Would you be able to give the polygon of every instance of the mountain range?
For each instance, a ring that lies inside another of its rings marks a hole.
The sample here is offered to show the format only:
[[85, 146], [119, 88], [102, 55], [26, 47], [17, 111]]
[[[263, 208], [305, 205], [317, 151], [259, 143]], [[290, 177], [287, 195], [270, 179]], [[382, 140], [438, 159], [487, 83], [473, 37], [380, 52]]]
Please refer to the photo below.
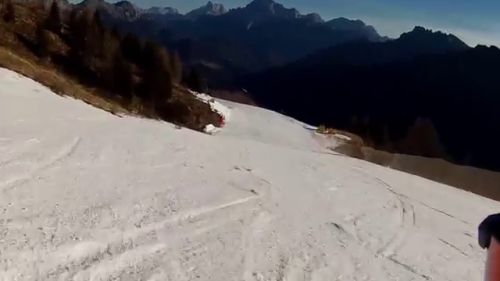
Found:
[[222, 4], [214, 3], [210, 1], [206, 4], [206, 5], [199, 8], [193, 10], [185, 15], [187, 18], [191, 18], [194, 19], [200, 16], [206, 15], [213, 16], [219, 16], [224, 14], [228, 12], [227, 11], [226, 9]]
[[153, 40], [178, 51], [186, 64], [199, 68], [208, 77], [212, 87], [231, 84], [235, 76], [265, 69], [272, 66], [283, 65], [294, 61], [321, 49], [356, 40], [380, 42], [388, 39], [380, 36], [374, 28], [358, 20], [336, 19], [326, 22], [317, 14], [302, 14], [294, 8], [288, 8], [271, 0], [256, 0], [243, 7], [227, 10], [223, 5], [209, 2], [204, 6], [182, 15], [172, 8], [159, 8], [141, 9], [126, 1], [111, 4], [101, 0], [86, 0], [76, 6], [81, 9], [85, 8], [98, 10], [106, 24], [117, 27], [122, 33], [131, 32], [146, 39]]

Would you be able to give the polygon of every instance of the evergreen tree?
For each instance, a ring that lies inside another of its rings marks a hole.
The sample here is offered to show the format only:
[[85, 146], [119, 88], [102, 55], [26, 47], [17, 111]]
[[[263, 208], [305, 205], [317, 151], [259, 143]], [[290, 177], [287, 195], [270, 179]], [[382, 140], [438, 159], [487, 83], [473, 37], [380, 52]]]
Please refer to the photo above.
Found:
[[79, 19], [79, 13], [78, 9], [73, 8], [70, 12], [67, 23], [69, 31], [73, 34], [77, 32], [77, 28]]
[[185, 84], [191, 89], [198, 92], [204, 92], [208, 90], [207, 82], [205, 80], [202, 76], [200, 72], [197, 68], [192, 68], [185, 80]]
[[71, 40], [70, 45], [72, 53], [76, 55], [81, 55], [81, 54], [85, 48], [86, 43], [88, 35], [87, 36], [90, 25], [89, 19], [91, 15], [89, 10], [85, 9], [83, 12], [79, 12], [75, 9], [73, 9], [70, 14], [69, 20], [69, 24], [68, 24], [71, 36]]
[[105, 64], [111, 63], [115, 58], [117, 52], [119, 52], [120, 57], [124, 58], [120, 49], [120, 44], [119, 37], [116, 36], [112, 31], [106, 30], [103, 33], [101, 44], [101, 55], [102, 59]]
[[106, 31], [102, 23], [101, 18], [99, 11], [95, 11], [92, 17], [91, 24], [90, 22], [91, 29], [91, 33], [89, 39], [91, 43], [91, 48], [94, 48], [94, 54], [97, 56], [102, 57], [104, 54], [104, 45], [106, 44], [104, 36]]
[[128, 63], [126, 61], [119, 50], [116, 50], [111, 71], [111, 81], [112, 85], [111, 86], [114, 93], [128, 100], [132, 99], [134, 86], [133, 79], [133, 75], [131, 65]]
[[80, 73], [82, 76], [102, 84], [106, 85], [109, 78], [109, 74], [114, 54], [110, 42], [104, 39], [104, 32], [105, 30], [100, 22], [99, 16], [90, 10], [85, 8], [85, 10], [76, 12], [72, 11], [69, 18], [68, 28], [69, 28], [70, 49], [69, 54], [70, 66]]
[[155, 52], [155, 63], [151, 66], [153, 67], [146, 72], [149, 77], [151, 85], [150, 86], [152, 90], [151, 95], [151, 100], [155, 106], [160, 106], [167, 101], [171, 97], [172, 91], [172, 79], [169, 66], [169, 58], [167, 53], [164, 48], [160, 48], [158, 47]]
[[46, 28], [53, 32], [60, 35], [62, 27], [60, 10], [57, 2], [53, 0], [50, 10], [49, 15], [46, 21]]
[[141, 58], [141, 65], [145, 70], [152, 69], [153, 69], [158, 62], [157, 61], [157, 57], [159, 53], [159, 46], [153, 42], [151, 41], [146, 41], [143, 48], [142, 47]]
[[114, 26], [111, 31], [111, 33], [112, 37], [113, 37], [119, 41], [121, 41], [122, 40], [121, 35], [119, 31], [116, 26]]
[[402, 142], [402, 150], [407, 153], [412, 154], [420, 155], [428, 157], [442, 157], [446, 156], [444, 148], [440, 141], [438, 133], [434, 125], [430, 119], [426, 118], [417, 118], [412, 126], [408, 130], [406, 138]]
[[172, 79], [170, 71], [170, 59], [165, 49], [160, 47], [152, 42], [147, 42], [143, 51], [144, 72], [142, 92], [142, 98], [151, 104], [155, 107], [158, 107], [165, 103], [171, 96], [172, 92]]
[[171, 70], [172, 80], [175, 84], [179, 84], [182, 80], [182, 73], [183, 71], [182, 66], [182, 62], [178, 53], [179, 52], [174, 52], [174, 53], [171, 57], [170, 64], [171, 62]]
[[122, 39], [121, 44], [121, 50], [125, 58], [139, 65], [142, 59], [142, 48], [140, 40], [134, 35], [133, 35], [129, 33]]
[[102, 32], [104, 31], [104, 27], [102, 21], [100, 13], [97, 9], [96, 11], [94, 11], [92, 18], [92, 26], [96, 29], [100, 31], [98, 32]]
[[2, 12], [2, 17], [5, 22], [13, 22], [15, 19], [15, 8], [12, 2], [12, 0], [7, 0], [3, 7]]
[[76, 39], [77, 45], [73, 47], [79, 49], [80, 55], [82, 59], [85, 66], [90, 69], [94, 69], [96, 65], [97, 58], [102, 57], [102, 53], [103, 47], [102, 43], [103, 31], [102, 25], [98, 22], [100, 22], [99, 16], [89, 10], [85, 10], [78, 18], [77, 27], [77, 33], [73, 35], [80, 37]]
[[37, 26], [36, 35], [36, 39], [38, 50], [37, 49], [38, 54], [41, 58], [45, 58], [49, 56], [50, 52], [50, 48], [51, 40], [50, 33], [43, 25], [39, 25]]

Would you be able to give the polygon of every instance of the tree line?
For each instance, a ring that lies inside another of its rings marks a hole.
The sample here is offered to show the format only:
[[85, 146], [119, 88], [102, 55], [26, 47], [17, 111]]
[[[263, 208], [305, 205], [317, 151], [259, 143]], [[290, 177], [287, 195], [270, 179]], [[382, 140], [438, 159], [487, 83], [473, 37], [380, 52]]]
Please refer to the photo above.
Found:
[[[102, 21], [99, 11], [72, 9], [67, 13], [61, 13], [58, 3], [54, 1], [44, 19], [38, 23], [35, 38], [36, 54], [42, 59], [47, 59], [63, 66], [65, 70], [74, 75], [88, 84], [95, 85], [126, 103], [136, 105], [149, 112], [159, 115], [171, 114], [172, 108], [169, 104], [172, 98], [176, 85], [184, 84], [196, 90], [203, 90], [203, 83], [202, 79], [195, 70], [184, 71], [180, 56], [177, 52], [170, 51], [153, 41], [143, 40], [133, 34], [122, 34], [115, 28], [106, 27]], [[62, 42], [68, 49], [64, 52], [58, 51], [58, 42]]]

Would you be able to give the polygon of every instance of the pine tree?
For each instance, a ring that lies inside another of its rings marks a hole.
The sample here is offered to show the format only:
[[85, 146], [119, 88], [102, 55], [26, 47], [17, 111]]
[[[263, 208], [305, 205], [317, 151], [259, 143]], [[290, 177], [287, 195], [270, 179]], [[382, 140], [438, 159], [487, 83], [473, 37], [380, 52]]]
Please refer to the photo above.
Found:
[[12, 2], [12, 0], [7, 0], [6, 4], [5, 2], [2, 11], [2, 17], [5, 22], [13, 22], [15, 19], [15, 8]]
[[103, 62], [107, 64], [114, 60], [117, 52], [119, 52], [120, 57], [124, 57], [123, 56], [120, 49], [120, 44], [119, 37], [115, 36], [117, 35], [112, 32], [113, 31], [105, 30], [102, 37], [101, 46], [101, 55]]
[[71, 36], [71, 44], [70, 42], [71, 52], [77, 55], [81, 55], [81, 54], [85, 48], [87, 37], [88, 32], [90, 24], [89, 19], [91, 15], [90, 10], [86, 9], [82, 12], [80, 12], [76, 9], [73, 9], [70, 14], [69, 21], [68, 25]]
[[100, 18], [98, 14], [97, 15], [89, 10], [85, 10], [85, 12], [79, 16], [78, 25], [78, 33], [75, 35], [81, 37], [75, 41], [77, 41], [79, 46], [76, 46], [76, 48], [80, 48], [80, 54], [83, 60], [84, 65], [91, 70], [95, 68], [95, 63], [97, 58], [102, 57], [103, 50], [103, 46], [102, 41], [104, 31], [100, 22]]
[[37, 26], [36, 35], [36, 39], [38, 50], [37, 49], [38, 55], [42, 58], [46, 58], [49, 56], [50, 52], [50, 46], [51, 42], [50, 33], [44, 26], [40, 25]]
[[53, 32], [60, 35], [62, 27], [60, 10], [57, 2], [53, 0], [50, 10], [49, 15], [46, 21], [46, 28]]
[[186, 85], [191, 89], [198, 92], [204, 92], [208, 90], [207, 82], [205, 80], [202, 76], [199, 70], [195, 68], [192, 68], [185, 80]]
[[112, 37], [113, 37], [119, 41], [121, 41], [122, 40], [121, 35], [119, 31], [116, 26], [113, 26], [112, 31], [111, 29], [111, 33]]
[[106, 29], [104, 27], [102, 23], [101, 18], [99, 11], [95, 11], [92, 17], [91, 24], [90, 22], [91, 29], [91, 33], [89, 39], [92, 43], [92, 48], [95, 48], [95, 55], [102, 57], [104, 53], [104, 37]]
[[145, 46], [143, 52], [144, 71], [142, 93], [142, 97], [145, 101], [150, 103], [154, 107], [158, 107], [165, 103], [171, 97], [172, 91], [172, 77], [170, 71], [170, 59], [165, 49], [160, 47], [152, 42], [148, 42]]
[[100, 13], [97, 9], [96, 11], [94, 11], [92, 18], [92, 26], [98, 30], [100, 31], [98, 32], [102, 32], [104, 31], [104, 27], [102, 21]]
[[183, 70], [182, 66], [182, 62], [178, 53], [179, 52], [174, 52], [174, 53], [171, 57], [170, 64], [171, 62], [171, 71], [172, 79], [173, 83], [178, 84], [182, 81], [182, 74]]
[[135, 36], [129, 33], [130, 34], [125, 35], [121, 42], [121, 49], [123, 54], [125, 58], [137, 64], [141, 63], [142, 57], [142, 47], [139, 39]]
[[403, 149], [406, 153], [421, 155], [427, 157], [444, 157], [446, 156], [444, 148], [440, 141], [438, 133], [434, 125], [430, 119], [426, 118], [417, 118], [414, 124], [409, 128], [406, 136], [402, 143]]
[[78, 9], [73, 8], [70, 12], [67, 23], [68, 27], [69, 30], [71, 34], [75, 34], [76, 33], [78, 28], [77, 29], [79, 18], [79, 13]]
[[157, 61], [157, 57], [159, 53], [158, 49], [160, 49], [158, 45], [151, 41], [147, 41], [142, 49], [141, 56], [141, 65], [145, 70], [152, 69], [153, 69], [158, 62]]
[[172, 91], [172, 77], [170, 72], [169, 63], [169, 58], [167, 52], [162, 48], [157, 48], [155, 55], [155, 63], [152, 69], [147, 72], [151, 79], [150, 81], [152, 89], [151, 98], [155, 106], [161, 105], [167, 101], [171, 97]]
[[113, 61], [111, 77], [112, 78], [111, 83], [112, 90], [118, 95], [128, 100], [132, 99], [134, 86], [133, 79], [133, 75], [132, 70], [130, 64], [126, 62], [126, 61], [119, 50], [117, 50], [114, 57]]

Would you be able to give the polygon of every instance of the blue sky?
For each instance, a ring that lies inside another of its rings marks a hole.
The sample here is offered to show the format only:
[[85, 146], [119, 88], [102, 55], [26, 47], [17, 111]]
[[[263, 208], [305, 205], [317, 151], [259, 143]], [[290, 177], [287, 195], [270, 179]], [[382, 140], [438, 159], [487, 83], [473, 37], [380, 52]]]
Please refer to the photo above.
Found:
[[[381, 34], [396, 38], [403, 32], [410, 30], [417, 25], [453, 33], [471, 45], [482, 44], [500, 46], [500, 0], [280, 0], [276, 0], [288, 7], [295, 7], [304, 13], [317, 12], [325, 19], [329, 19], [342, 16], [350, 18], [360, 19], [374, 26]], [[208, 0], [131, 0], [137, 5], [142, 7], [155, 6], [169, 6], [178, 8], [182, 13], [205, 4]], [[215, 0], [214, 2], [222, 3], [228, 8], [232, 8], [246, 5], [251, 0]]]

